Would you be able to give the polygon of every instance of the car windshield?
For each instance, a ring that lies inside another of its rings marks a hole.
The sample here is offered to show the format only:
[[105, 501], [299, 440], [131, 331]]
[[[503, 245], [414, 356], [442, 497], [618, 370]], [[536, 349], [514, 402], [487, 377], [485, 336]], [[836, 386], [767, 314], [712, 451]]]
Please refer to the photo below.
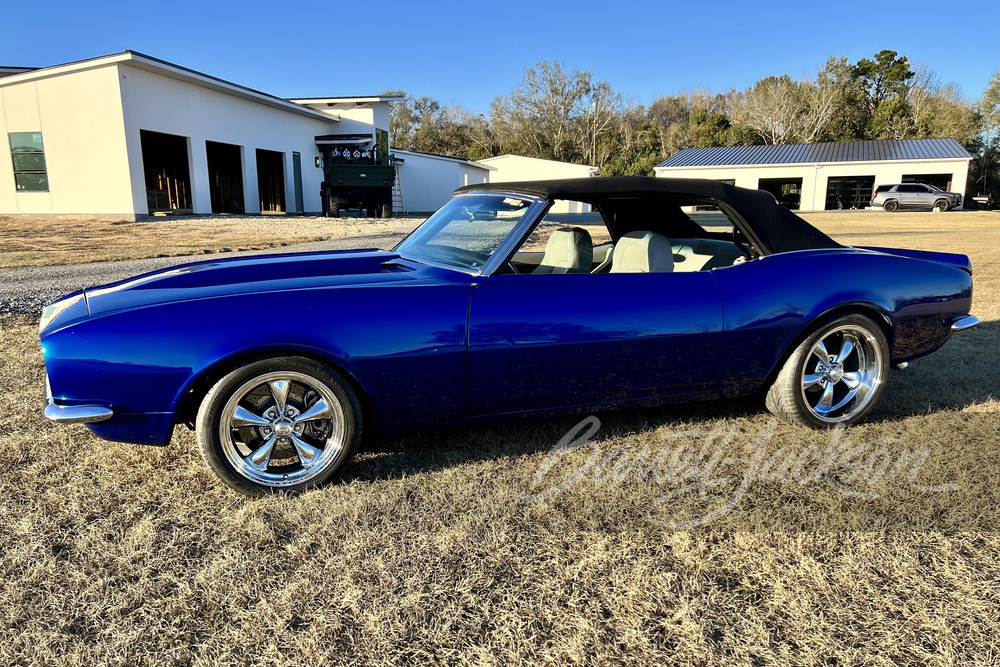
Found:
[[943, 192], [943, 190], [936, 186], [929, 184], [922, 184], [924, 185], [929, 189], [932, 191], [939, 192]]
[[458, 267], [462, 269], [478, 271], [500, 246], [514, 228], [523, 218], [534, 200], [530, 199], [500, 195], [476, 195], [455, 197], [435, 213], [397, 247], [396, 251], [406, 257], [417, 260], [426, 260]]

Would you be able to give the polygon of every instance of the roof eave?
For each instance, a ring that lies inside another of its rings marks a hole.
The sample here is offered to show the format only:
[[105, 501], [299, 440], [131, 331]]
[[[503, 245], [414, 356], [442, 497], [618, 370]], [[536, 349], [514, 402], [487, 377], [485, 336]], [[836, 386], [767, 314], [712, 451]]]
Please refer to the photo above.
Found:
[[401, 101], [405, 98], [397, 96], [359, 96], [357, 97], [331, 97], [309, 98], [287, 98], [287, 101], [305, 106], [320, 105], [331, 106], [335, 106], [339, 104], [350, 104], [361, 105], [382, 102], [392, 102]]
[[412, 156], [451, 162], [483, 169], [490, 171], [497, 171], [498, 168], [476, 161], [471, 160], [431, 154], [414, 151], [409, 151], [404, 149], [392, 148], [390, 150], [391, 153], [400, 153]]
[[29, 71], [0, 78], [0, 87], [3, 87], [116, 65], [126, 65], [193, 84], [213, 90], [289, 112], [329, 122], [337, 122], [338, 118], [266, 93], [233, 83], [138, 52], [128, 50], [123, 52]]
[[674, 169], [681, 170], [702, 169], [706, 170], [711, 169], [765, 168], [796, 167], [865, 164], [921, 163], [926, 162], [968, 162], [973, 159], [971, 155], [967, 157], [917, 158], [880, 160], [857, 160], [847, 161], [813, 162], [765, 163], [730, 164], [698, 165], [658, 165], [654, 167], [654, 171]]

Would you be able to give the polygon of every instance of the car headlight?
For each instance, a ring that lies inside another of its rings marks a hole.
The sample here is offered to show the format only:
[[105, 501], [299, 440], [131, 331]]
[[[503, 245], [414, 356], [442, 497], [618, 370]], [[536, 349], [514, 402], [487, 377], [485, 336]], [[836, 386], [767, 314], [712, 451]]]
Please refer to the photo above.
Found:
[[82, 293], [57, 301], [45, 307], [43, 310], [39, 326], [39, 333], [43, 331], [61, 314], [84, 298], [84, 294]]

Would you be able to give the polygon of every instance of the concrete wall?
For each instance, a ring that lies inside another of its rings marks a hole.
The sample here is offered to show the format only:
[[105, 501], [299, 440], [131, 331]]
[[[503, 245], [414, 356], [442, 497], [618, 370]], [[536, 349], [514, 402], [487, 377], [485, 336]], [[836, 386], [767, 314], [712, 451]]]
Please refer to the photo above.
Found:
[[[490, 173], [490, 182], [503, 182], [579, 178], [585, 178], [597, 175], [596, 168], [589, 166], [515, 155], [503, 155], [478, 161], [497, 169]], [[556, 202], [549, 211], [556, 213], [568, 213], [589, 212], [590, 206], [579, 202]]]
[[901, 183], [903, 175], [954, 173], [951, 190], [955, 192], [965, 193], [968, 179], [969, 159], [952, 159], [948, 160], [928, 160], [840, 163], [818, 165], [740, 166], [674, 168], [657, 168], [655, 172], [657, 177], [690, 178], [706, 178], [714, 180], [735, 180], [735, 186], [758, 190], [759, 179], [784, 178], [802, 178], [801, 211], [817, 211], [825, 209], [828, 179], [832, 177], [863, 176], [874, 176], [876, 185]]
[[595, 174], [595, 168], [587, 165], [582, 165], [515, 155], [503, 155], [478, 161], [482, 163], [497, 168], [490, 176], [490, 182], [504, 182], [528, 180], [537, 180], [579, 178], [585, 178]]
[[490, 172], [481, 168], [466, 164], [460, 164], [459, 168], [462, 180], [460, 185], [480, 184], [489, 182]]
[[[363, 106], [349, 105], [338, 105], [321, 109], [323, 112], [340, 116], [340, 121], [331, 132], [342, 134], [368, 134], [374, 136], [375, 111], [370, 103]], [[387, 129], [387, 125], [381, 129]], [[387, 107], [387, 103], [382, 105]]]
[[194, 213], [212, 213], [205, 141], [214, 141], [242, 146], [245, 209], [248, 214], [260, 213], [256, 161], [256, 148], [280, 152], [284, 157], [285, 195], [287, 209], [294, 210], [294, 184], [292, 168], [292, 151], [301, 153], [304, 210], [313, 213], [321, 211], [320, 184], [323, 178], [322, 169], [315, 166], [315, 157], [319, 156], [314, 136], [343, 131], [337, 122], [308, 117], [252, 102], [126, 65], [121, 65], [119, 74], [125, 130], [128, 142], [128, 162], [139, 167], [132, 170], [131, 186], [132, 204], [140, 215], [147, 213], [146, 194], [141, 155], [140, 129], [188, 137], [190, 153], [189, 157]]
[[[79, 215], [113, 216], [132, 220], [135, 214], [117, 68], [114, 64], [101, 68], [0, 87], [0, 214]], [[20, 192], [16, 190], [8, 136], [9, 132], [41, 132], [50, 192]]]
[[393, 152], [405, 161], [399, 165], [399, 179], [402, 186], [402, 198], [405, 212], [433, 212], [445, 204], [450, 198], [454, 190], [466, 184], [487, 182], [488, 170], [474, 165], [436, 157], [400, 151]]

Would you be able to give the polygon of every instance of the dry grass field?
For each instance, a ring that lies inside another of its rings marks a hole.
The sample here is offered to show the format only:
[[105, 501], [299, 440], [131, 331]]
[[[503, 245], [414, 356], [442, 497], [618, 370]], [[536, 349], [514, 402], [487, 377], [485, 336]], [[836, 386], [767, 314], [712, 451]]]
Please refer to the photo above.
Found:
[[[1000, 387], [994, 368], [1000, 346], [1000, 214], [830, 214], [807, 217], [843, 242], [958, 251], [972, 255], [976, 282], [974, 311], [984, 323], [891, 377], [887, 394], [870, 422], [841, 433], [818, 433], [772, 422], [757, 400], [722, 401], [604, 415], [590, 445], [552, 455], [551, 448], [580, 420], [571, 418], [380, 439], [363, 452], [343, 483], [295, 497], [249, 500], [228, 491], [203, 468], [191, 434], [180, 428], [170, 448], [159, 449], [101, 442], [82, 427], [57, 427], [41, 419], [43, 368], [33, 320], [0, 316], [0, 388], [0, 664], [436, 664], [995, 665], [1000, 661]], [[828, 452], [842, 453], [821, 468], [806, 452]]]
[[263, 249], [299, 243], [410, 230], [415, 224], [414, 219], [329, 218], [306, 216], [209, 217], [176, 217], [156, 218], [147, 222], [126, 222], [84, 218], [43, 222], [0, 216], [0, 268], [28, 266], [60, 265], [102, 261], [190, 255], [238, 250]]

